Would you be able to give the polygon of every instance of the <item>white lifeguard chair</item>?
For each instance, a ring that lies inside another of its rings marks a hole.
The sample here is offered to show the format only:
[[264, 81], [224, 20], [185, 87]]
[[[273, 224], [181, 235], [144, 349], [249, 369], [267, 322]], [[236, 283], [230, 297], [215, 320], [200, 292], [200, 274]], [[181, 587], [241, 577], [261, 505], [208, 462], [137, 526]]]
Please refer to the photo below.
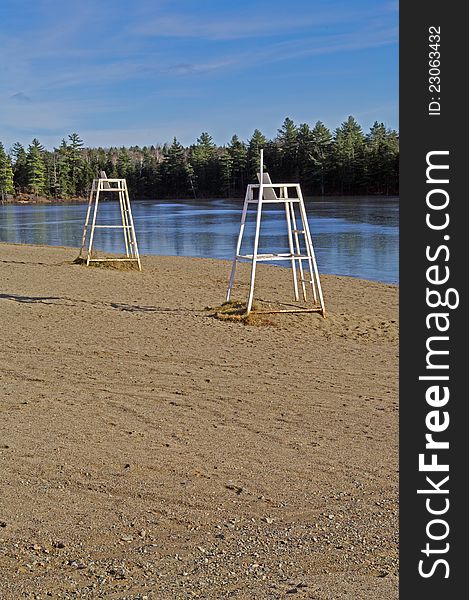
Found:
[[[278, 261], [290, 261], [292, 270], [294, 294], [295, 301], [299, 301], [299, 282], [301, 287], [303, 301], [307, 302], [307, 284], [311, 287], [313, 301], [312, 305], [305, 307], [296, 306], [292, 308], [273, 310], [259, 310], [254, 312], [270, 313], [283, 312], [320, 312], [324, 318], [326, 313], [320, 280], [310, 231], [303, 198], [299, 183], [272, 183], [269, 174], [264, 172], [263, 157], [263, 149], [261, 151], [259, 180], [259, 184], [249, 184], [246, 191], [235, 255], [233, 260], [226, 301], [230, 301], [238, 261], [251, 261], [251, 272], [249, 293], [246, 314], [251, 312], [253, 303], [256, 268], [258, 262]], [[284, 204], [289, 248], [289, 252], [283, 253], [258, 253], [263, 204]], [[257, 206], [256, 225], [254, 240], [254, 246], [252, 254], [240, 254], [249, 206]], [[307, 262], [308, 272], [303, 265], [303, 261]], [[254, 190], [258, 190], [257, 198], [254, 197]], [[296, 195], [292, 196], [288, 193], [294, 191]], [[298, 229], [297, 222], [301, 224]]]
[[[92, 188], [90, 194], [88, 208], [84, 225], [82, 241], [79, 257], [88, 265], [92, 262], [102, 262], [133, 261], [137, 262], [138, 270], [142, 270], [136, 237], [126, 179], [120, 178], [107, 178], [106, 173], [102, 170], [99, 178], [93, 180]], [[122, 229], [123, 233], [125, 252], [126, 258], [92, 258], [92, 252], [95, 230], [98, 229]], [[117, 194], [119, 202], [121, 224], [111, 224], [105, 225], [96, 223], [100, 196], [103, 193], [110, 193]], [[90, 217], [93, 208], [93, 215], [90, 226]]]

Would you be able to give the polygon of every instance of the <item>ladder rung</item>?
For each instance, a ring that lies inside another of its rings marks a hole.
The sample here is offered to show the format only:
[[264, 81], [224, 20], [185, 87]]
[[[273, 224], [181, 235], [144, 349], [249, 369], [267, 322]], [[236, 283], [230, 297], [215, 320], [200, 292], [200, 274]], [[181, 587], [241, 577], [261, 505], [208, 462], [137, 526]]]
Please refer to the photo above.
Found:
[[313, 284], [314, 282], [311, 280], [303, 279], [301, 277], [299, 281], [301, 282]]
[[95, 228], [118, 228], [129, 229], [132, 227], [125, 225], [95, 225]]
[[[278, 254], [258, 254], [256, 258], [257, 261], [282, 260], [293, 260], [291, 259], [300, 260], [309, 260], [309, 257], [304, 255], [287, 253], [282, 253]], [[253, 254], [247, 254], [245, 255], [237, 255], [236, 258], [239, 259], [244, 259], [253, 260]]]
[[[299, 203], [301, 199], [297, 198], [287, 198], [267, 199], [263, 198], [262, 200], [262, 204], [269, 204], [276, 203], [280, 204], [289, 203]], [[257, 199], [248, 199], [247, 201], [248, 203], [252, 203], [256, 204], [260, 201]]]
[[305, 232], [305, 230], [299, 229], [293, 229], [292, 232], [295, 233], [299, 233], [304, 234]]
[[139, 259], [135, 257], [136, 258], [132, 258], [127, 258], [91, 258], [90, 257], [89, 262], [117, 262], [134, 261], [138, 261]]

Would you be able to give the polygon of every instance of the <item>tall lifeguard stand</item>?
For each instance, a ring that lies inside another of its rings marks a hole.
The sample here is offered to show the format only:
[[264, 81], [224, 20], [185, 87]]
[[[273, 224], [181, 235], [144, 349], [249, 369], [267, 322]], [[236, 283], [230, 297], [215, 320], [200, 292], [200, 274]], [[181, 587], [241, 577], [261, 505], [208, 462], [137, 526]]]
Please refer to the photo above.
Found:
[[[92, 262], [112, 262], [133, 261], [137, 262], [138, 270], [142, 270], [139, 254], [126, 179], [122, 178], [107, 178], [106, 173], [102, 170], [99, 178], [93, 180], [84, 227], [81, 247], [79, 255], [88, 265]], [[125, 258], [92, 258], [92, 251], [95, 232], [97, 228], [102, 229], [122, 229], [126, 256]], [[121, 224], [113, 224], [105, 225], [96, 223], [100, 196], [103, 193], [110, 193], [117, 194], [119, 202]], [[90, 226], [90, 216], [93, 211], [92, 221]]]
[[[307, 284], [311, 287], [313, 302], [310, 306], [273, 310], [259, 310], [254, 312], [270, 313], [279, 312], [320, 312], [324, 318], [326, 313], [322, 291], [312, 240], [301, 190], [299, 183], [272, 183], [268, 173], [264, 172], [263, 157], [263, 150], [260, 150], [260, 173], [258, 174], [259, 184], [248, 184], [246, 192], [235, 254], [233, 260], [226, 301], [230, 301], [238, 261], [246, 261], [251, 262], [251, 270], [250, 285], [246, 313], [251, 312], [253, 303], [256, 268], [258, 262], [278, 261], [290, 261], [292, 271], [294, 294], [295, 301], [299, 301], [299, 286], [300, 282], [303, 301], [307, 302]], [[284, 204], [289, 252], [283, 253], [259, 253], [259, 246], [262, 211], [264, 204]], [[256, 223], [253, 254], [240, 254], [249, 206], [257, 206]], [[308, 272], [303, 265], [303, 261], [307, 262]], [[295, 192], [295, 196], [290, 196], [290, 192]], [[257, 198], [253, 192], [258, 190]], [[301, 227], [296, 227], [299, 222]]]

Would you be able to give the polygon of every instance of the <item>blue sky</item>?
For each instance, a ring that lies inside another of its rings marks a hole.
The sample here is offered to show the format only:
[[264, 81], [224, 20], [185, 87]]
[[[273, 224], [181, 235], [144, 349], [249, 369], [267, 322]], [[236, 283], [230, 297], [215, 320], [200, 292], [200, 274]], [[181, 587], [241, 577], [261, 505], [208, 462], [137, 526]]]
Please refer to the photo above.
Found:
[[27, 146], [35, 136], [49, 149], [60, 144], [61, 139], [76, 131], [88, 146], [150, 145], [171, 141], [174, 135], [185, 145], [193, 144], [202, 131], [209, 132], [217, 144], [226, 144], [234, 133], [246, 141], [257, 127], [270, 139], [275, 136], [285, 117], [313, 125], [319, 119], [333, 130], [352, 113], [366, 132], [376, 119], [391, 128], [398, 129], [398, 2], [382, 0], [143, 0], [0, 0], [0, 139], [8, 149], [16, 140]]

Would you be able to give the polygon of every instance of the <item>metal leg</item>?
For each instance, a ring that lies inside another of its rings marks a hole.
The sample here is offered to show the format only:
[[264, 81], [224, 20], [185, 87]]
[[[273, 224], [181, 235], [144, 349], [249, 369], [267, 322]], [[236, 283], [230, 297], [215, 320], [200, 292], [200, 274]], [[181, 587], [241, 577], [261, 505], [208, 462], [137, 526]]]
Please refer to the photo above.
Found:
[[[293, 226], [296, 251], [299, 256], [301, 253], [301, 248], [299, 240], [297, 225], [296, 220], [294, 204], [290, 202], [289, 208], [291, 215], [292, 222]], [[305, 303], [307, 299], [306, 295], [305, 276], [301, 258], [298, 262], [299, 264], [300, 278], [302, 289], [303, 300]]]
[[306, 248], [306, 252], [308, 260], [309, 276], [310, 277], [309, 282], [310, 284], [314, 302], [317, 303], [317, 295], [315, 279], [314, 267], [312, 259], [311, 248], [308, 237], [306, 232], [307, 228], [307, 222], [306, 212], [302, 210], [301, 203], [300, 204], [300, 212], [302, 225], [304, 233], [305, 244]]
[[239, 256], [243, 238], [248, 206], [248, 202], [250, 198], [251, 190], [249, 185], [245, 197], [242, 214], [240, 226], [240, 231], [238, 237], [235, 255], [233, 260], [228, 289], [226, 297], [227, 303], [230, 299], [230, 298], [235, 276], [238, 257]]
[[127, 186], [124, 180], [124, 189], [125, 199], [127, 206], [127, 210], [126, 214], [128, 217], [128, 224], [130, 225], [130, 229], [127, 229], [130, 243], [133, 250], [133, 256], [137, 261], [139, 270], [142, 270], [141, 264], [137, 242], [133, 218]]
[[[292, 203], [285, 202], [284, 206], [286, 218], [288, 235], [289, 249], [292, 256], [291, 263], [292, 272], [293, 280], [294, 296], [296, 301], [299, 301], [298, 286], [296, 264], [294, 256], [295, 252], [293, 243], [292, 230], [291, 216], [289, 206]], [[283, 195], [285, 199], [288, 199], [288, 192], [287, 188], [283, 188]], [[302, 260], [299, 260], [300, 265]]]
[[[309, 248], [308, 254], [311, 273], [311, 280], [316, 283], [319, 296], [319, 300], [323, 317], [325, 317], [326, 313], [323, 296], [322, 289], [320, 282], [314, 250], [313, 244], [308, 222], [301, 190], [298, 188], [298, 192], [300, 200], [300, 210], [302, 215], [303, 225], [305, 233], [306, 242]], [[317, 301], [316, 296], [314, 301]]]
[[88, 267], [90, 262], [91, 257], [92, 247], [94, 235], [96, 221], [99, 198], [99, 196], [100, 188], [98, 183], [98, 187], [95, 200], [95, 204], [92, 223], [90, 237], [88, 252], [87, 261], [86, 263]]
[[85, 222], [83, 231], [82, 242], [79, 254], [79, 258], [81, 258], [83, 253], [86, 241], [86, 237], [87, 233], [89, 220], [94, 192], [95, 192], [95, 183], [93, 180], [92, 188], [90, 192], [89, 200]]
[[254, 245], [252, 260], [251, 271], [250, 285], [248, 301], [246, 311], [246, 315], [250, 312], [252, 307], [254, 290], [256, 268], [259, 242], [262, 207], [264, 192], [263, 181], [264, 183], [263, 171], [264, 167], [263, 162], [263, 148], [260, 151], [260, 176], [259, 189], [258, 204], [256, 220], [256, 225]]
[[128, 225], [126, 211], [127, 209], [125, 205], [125, 201], [123, 191], [122, 189], [119, 189], [118, 193], [122, 224], [123, 226], [123, 234], [126, 253], [127, 258], [130, 258], [129, 251], [129, 238]]
[[250, 287], [248, 300], [246, 312], [248, 315], [251, 310], [253, 301], [255, 278], [257, 259], [259, 241], [262, 206], [262, 183], [260, 187], [258, 206], [256, 221], [256, 228], [253, 253], [251, 270]]

